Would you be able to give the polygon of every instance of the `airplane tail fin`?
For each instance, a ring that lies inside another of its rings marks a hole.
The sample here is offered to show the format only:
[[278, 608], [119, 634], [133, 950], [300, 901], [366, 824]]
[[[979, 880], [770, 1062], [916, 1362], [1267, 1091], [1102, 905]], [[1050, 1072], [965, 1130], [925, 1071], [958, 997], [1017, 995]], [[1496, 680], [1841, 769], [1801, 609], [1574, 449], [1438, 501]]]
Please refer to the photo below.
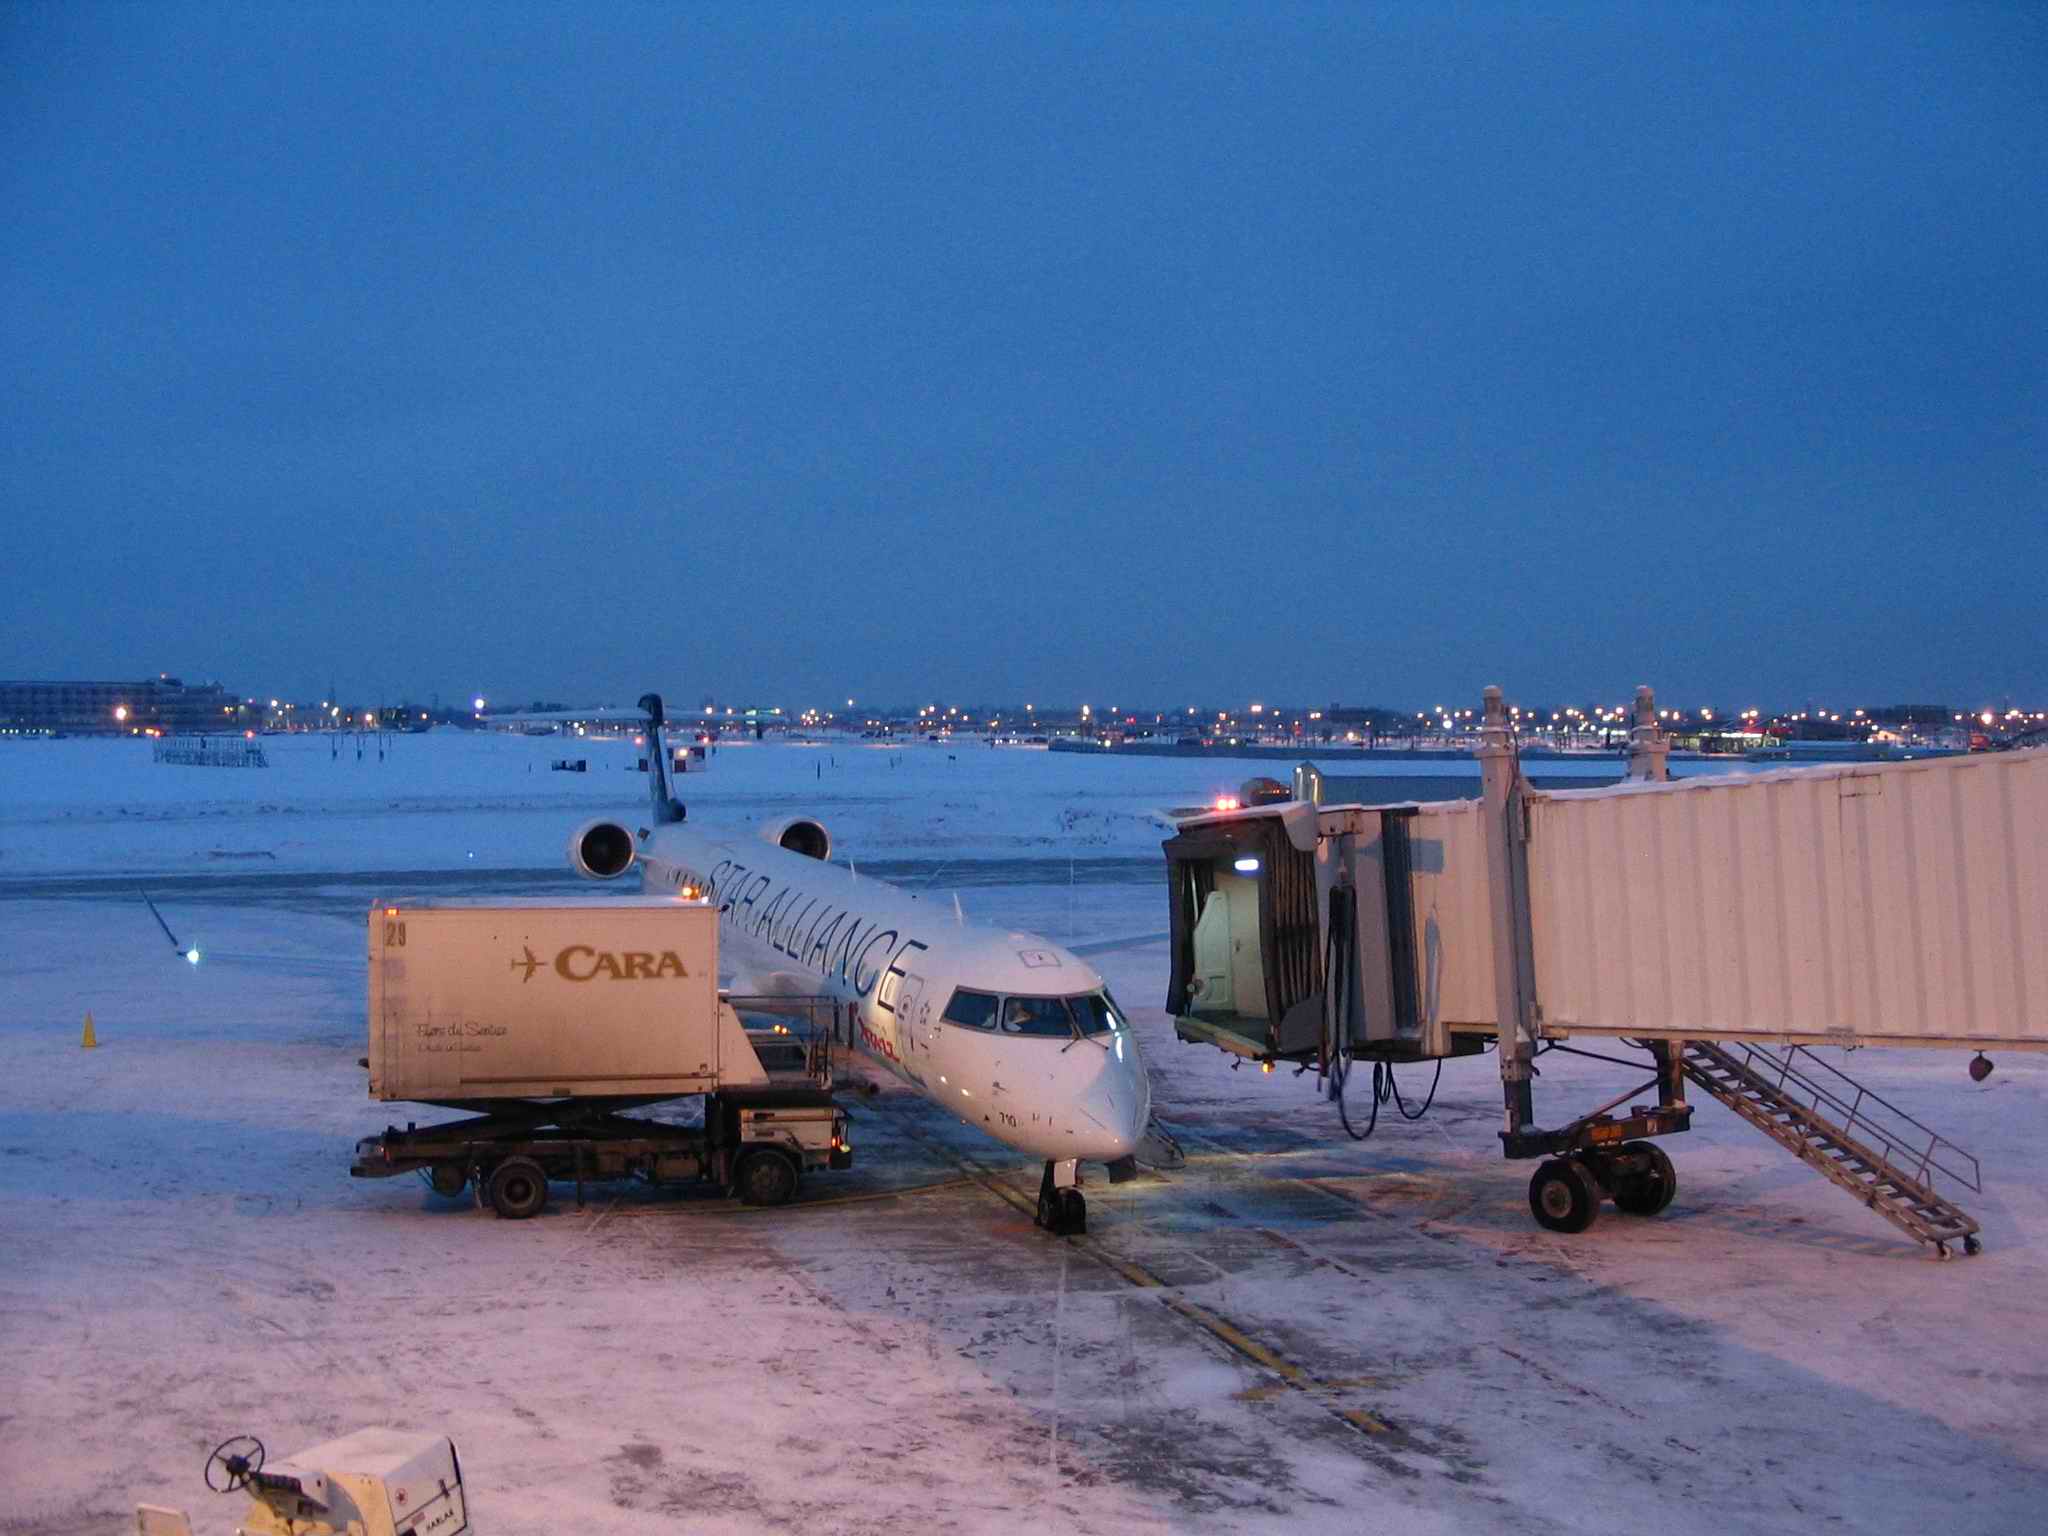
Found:
[[669, 752], [666, 740], [663, 702], [659, 694], [651, 693], [641, 696], [639, 706], [648, 713], [648, 765], [652, 815], [656, 825], [683, 821], [686, 817], [685, 807], [672, 793], [669, 776]]

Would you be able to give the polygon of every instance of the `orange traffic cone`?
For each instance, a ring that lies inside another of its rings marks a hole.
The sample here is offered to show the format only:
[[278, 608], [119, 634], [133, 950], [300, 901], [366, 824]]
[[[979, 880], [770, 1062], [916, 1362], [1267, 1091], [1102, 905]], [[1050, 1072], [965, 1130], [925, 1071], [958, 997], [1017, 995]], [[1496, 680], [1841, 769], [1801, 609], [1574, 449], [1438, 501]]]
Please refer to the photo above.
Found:
[[89, 1010], [85, 1015], [81, 1044], [82, 1048], [89, 1049], [96, 1048], [97, 1043], [93, 1019]]

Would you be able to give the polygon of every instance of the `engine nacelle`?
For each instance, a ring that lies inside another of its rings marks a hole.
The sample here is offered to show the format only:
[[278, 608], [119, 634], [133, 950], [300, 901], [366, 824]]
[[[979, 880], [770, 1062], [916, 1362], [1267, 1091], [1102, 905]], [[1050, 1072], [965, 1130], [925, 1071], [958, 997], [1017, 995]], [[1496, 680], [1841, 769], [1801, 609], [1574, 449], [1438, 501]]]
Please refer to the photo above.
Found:
[[823, 824], [810, 818], [793, 817], [764, 826], [760, 835], [767, 841], [789, 851], [821, 861], [829, 861], [832, 847], [830, 836]]
[[569, 843], [569, 859], [576, 872], [588, 879], [609, 880], [624, 874], [632, 867], [636, 856], [634, 836], [631, 830], [618, 822], [600, 818], [585, 823], [572, 834]]

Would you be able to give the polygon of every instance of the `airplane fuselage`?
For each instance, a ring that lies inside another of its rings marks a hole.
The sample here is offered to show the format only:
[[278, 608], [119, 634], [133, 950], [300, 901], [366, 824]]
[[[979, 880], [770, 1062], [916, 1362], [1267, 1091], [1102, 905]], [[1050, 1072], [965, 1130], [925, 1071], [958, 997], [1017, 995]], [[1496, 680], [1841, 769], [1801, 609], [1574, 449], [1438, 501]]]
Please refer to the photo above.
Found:
[[1046, 939], [967, 922], [956, 913], [889, 884], [762, 838], [721, 838], [678, 821], [639, 832], [634, 849], [646, 894], [708, 899], [720, 907], [723, 964], [736, 978], [736, 989], [771, 995], [830, 995], [845, 1011], [853, 1041], [865, 1055], [931, 1100], [1007, 1145], [1051, 1161], [1124, 1159], [1135, 1153], [1150, 1116], [1149, 1085], [1134, 1036], [1092, 966]]

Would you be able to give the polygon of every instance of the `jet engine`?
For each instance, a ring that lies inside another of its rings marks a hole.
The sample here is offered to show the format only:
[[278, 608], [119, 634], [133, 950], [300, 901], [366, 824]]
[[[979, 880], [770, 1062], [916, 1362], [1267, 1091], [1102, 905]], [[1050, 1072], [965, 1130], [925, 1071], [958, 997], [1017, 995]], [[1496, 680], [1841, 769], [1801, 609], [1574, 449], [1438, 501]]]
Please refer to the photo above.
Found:
[[772, 823], [764, 827], [761, 834], [765, 840], [789, 851], [821, 861], [829, 861], [831, 853], [831, 840], [828, 832], [820, 822], [807, 818], [795, 817]]
[[630, 829], [615, 821], [595, 819], [576, 829], [569, 840], [569, 856], [571, 864], [580, 875], [593, 880], [609, 880], [626, 873], [635, 861], [634, 837]]

